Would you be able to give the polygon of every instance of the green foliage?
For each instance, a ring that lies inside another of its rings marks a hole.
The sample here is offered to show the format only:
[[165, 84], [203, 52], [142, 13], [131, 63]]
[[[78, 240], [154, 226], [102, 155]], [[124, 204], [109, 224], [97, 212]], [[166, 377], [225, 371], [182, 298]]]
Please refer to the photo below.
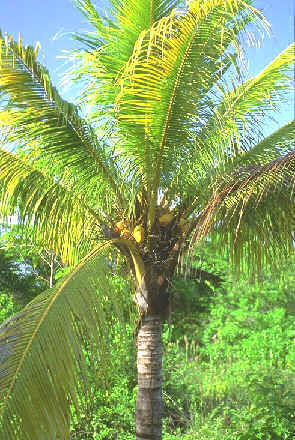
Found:
[[4, 293], [0, 293], [0, 324], [7, 319], [19, 311], [21, 307], [16, 305], [13, 301], [11, 295]]
[[[295, 302], [294, 277], [292, 263], [282, 269], [282, 278], [273, 277], [270, 273], [265, 275], [259, 286], [245, 277], [237, 281], [226, 273], [226, 259], [215, 257], [211, 248], [207, 246], [197, 255], [194, 264], [200, 264], [204, 270], [224, 278], [225, 282], [217, 286], [201, 282], [177, 278], [178, 309], [172, 314], [172, 324], [170, 328], [165, 324], [163, 335], [164, 351], [164, 427], [163, 440], [293, 440], [295, 433], [295, 379], [294, 326]], [[135, 434], [134, 415], [136, 392], [136, 371], [135, 362], [136, 352], [135, 325], [124, 327], [114, 317], [109, 332], [109, 346], [106, 352], [108, 367], [108, 384], [104, 388], [96, 358], [87, 350], [91, 389], [91, 397], [81, 402], [82, 418], [78, 419], [73, 408], [71, 423], [71, 440], [132, 440]], [[2, 307], [0, 315], [3, 320], [16, 311], [10, 298], [2, 295], [0, 299]], [[119, 294], [129, 292], [130, 286], [123, 277], [112, 277], [112, 286]], [[123, 295], [122, 312], [129, 314], [131, 293]]]
[[11, 225], [3, 225], [3, 232], [0, 237], [0, 290], [13, 295], [13, 299], [24, 306], [38, 294], [55, 284], [56, 280], [64, 276], [68, 268], [63, 265], [58, 255], [46, 246], [45, 243], [37, 239], [34, 227], [16, 223]]
[[[220, 287], [212, 289], [208, 310], [204, 317], [207, 324], [203, 324], [203, 330], [196, 341], [189, 341], [185, 334], [177, 341], [168, 343], [165, 361], [165, 382], [169, 395], [173, 397], [175, 408], [170, 405], [172, 414], [181, 414], [177, 421], [177, 428], [171, 417], [167, 426], [171, 434], [164, 438], [170, 439], [179, 438], [183, 439], [226, 440], [267, 440], [278, 439], [293, 440], [295, 433], [295, 392], [294, 369], [295, 362], [294, 345], [294, 306], [295, 294], [292, 261], [289, 266], [282, 267], [282, 279], [266, 274], [260, 285], [250, 282], [245, 278], [237, 281], [227, 276], [227, 281]], [[179, 434], [175, 438], [175, 429], [179, 430]], [[176, 325], [181, 329], [181, 321]], [[214, 259], [210, 265], [214, 265]]]
[[123, 440], [129, 440], [133, 439], [135, 434], [134, 425], [134, 417], [135, 403], [137, 387], [135, 386], [136, 380], [135, 359], [136, 361], [135, 342], [132, 337], [133, 329], [130, 325], [124, 331], [124, 337], [122, 337], [122, 326], [114, 321], [110, 333], [110, 341], [112, 341], [107, 355], [108, 367], [108, 384], [107, 388], [98, 388], [97, 384], [101, 380], [98, 374], [91, 377], [91, 381], [94, 391], [91, 401], [87, 402], [86, 410], [82, 416], [80, 421], [73, 415], [71, 426], [71, 435], [73, 440], [113, 440], [119, 438]]
[[0, 292], [4, 292], [13, 295], [15, 300], [23, 304], [27, 302], [31, 298], [44, 289], [44, 283], [41, 283], [36, 280], [35, 274], [28, 270], [28, 267], [25, 267], [20, 259], [16, 259], [14, 253], [11, 252], [5, 249], [0, 249]]

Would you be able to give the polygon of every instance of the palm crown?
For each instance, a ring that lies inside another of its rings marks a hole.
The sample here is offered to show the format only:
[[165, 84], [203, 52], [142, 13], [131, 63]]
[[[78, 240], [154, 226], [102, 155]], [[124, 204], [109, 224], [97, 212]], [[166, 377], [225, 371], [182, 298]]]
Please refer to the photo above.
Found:
[[[103, 365], [103, 341], [107, 338], [105, 329], [106, 303], [97, 299], [112, 289], [104, 255], [111, 245], [126, 258], [133, 273], [137, 289], [136, 301], [141, 315], [162, 312], [163, 300], [144, 298], [143, 291], [154, 289], [157, 280], [159, 292], [171, 277], [182, 249], [186, 249], [188, 241], [210, 233], [220, 248], [229, 248], [237, 264], [244, 255], [250, 255], [258, 265], [292, 248], [293, 220], [292, 190], [294, 170], [294, 120], [263, 139], [263, 124], [289, 97], [291, 87], [291, 71], [294, 64], [294, 43], [285, 50], [254, 78], [246, 79], [243, 63], [243, 45], [246, 39], [254, 39], [251, 27], [261, 33], [268, 30], [268, 23], [250, 0], [191, 0], [185, 7], [178, 0], [111, 0], [111, 14], [108, 19], [98, 13], [90, 0], [75, 0], [76, 5], [94, 27], [94, 33], [75, 36], [85, 46], [77, 55], [75, 74], [82, 85], [81, 101], [90, 110], [85, 119], [78, 107], [63, 100], [51, 83], [48, 72], [37, 60], [38, 48], [27, 47], [8, 36], [0, 36], [0, 51], [1, 142], [8, 147], [0, 150], [1, 213], [8, 216], [15, 212], [27, 224], [33, 223], [36, 233], [67, 262], [75, 268], [70, 276], [27, 306], [23, 313], [4, 325], [3, 372], [0, 376], [3, 425], [8, 438], [15, 438], [19, 421], [23, 422], [22, 438], [39, 438], [50, 417], [51, 437], [68, 431], [67, 411], [70, 401], [77, 405], [81, 364], [81, 333], [90, 338]], [[54, 400], [40, 408], [34, 394], [45, 400], [49, 388]], [[22, 398], [27, 391], [32, 396], [30, 408]], [[121, 300], [108, 293], [112, 305]], [[39, 420], [31, 421], [32, 410], [39, 415]], [[33, 380], [30, 375], [32, 369], [39, 380]], [[18, 346], [14, 342], [14, 336], [19, 336]], [[11, 153], [12, 144], [19, 148]], [[10, 423], [16, 413], [16, 423]], [[151, 271], [151, 281], [146, 281]]]

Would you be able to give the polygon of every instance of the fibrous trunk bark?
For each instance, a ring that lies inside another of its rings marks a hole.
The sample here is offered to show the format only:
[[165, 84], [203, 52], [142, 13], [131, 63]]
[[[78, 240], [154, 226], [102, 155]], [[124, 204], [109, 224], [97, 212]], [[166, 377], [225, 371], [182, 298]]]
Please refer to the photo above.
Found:
[[136, 440], [162, 440], [162, 320], [158, 315], [143, 317], [141, 326], [138, 333], [138, 348], [137, 359], [138, 381], [138, 392], [136, 406]]

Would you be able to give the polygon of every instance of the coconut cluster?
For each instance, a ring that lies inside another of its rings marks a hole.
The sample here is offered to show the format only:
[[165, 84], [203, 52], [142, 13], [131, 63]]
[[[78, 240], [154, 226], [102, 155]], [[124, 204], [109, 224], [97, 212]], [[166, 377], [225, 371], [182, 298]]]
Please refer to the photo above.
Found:
[[116, 223], [115, 228], [115, 232], [119, 232], [120, 236], [121, 237], [125, 239], [135, 239], [136, 242], [139, 243], [143, 242], [145, 237], [144, 233], [144, 229], [142, 225], [136, 225], [132, 232], [128, 229], [125, 222], [124, 221], [120, 221]]
[[[124, 239], [134, 240], [138, 243], [142, 243], [145, 239], [145, 230], [142, 224], [136, 225], [133, 230], [129, 230], [124, 220], [121, 220], [115, 224], [114, 232], [119, 233], [120, 237]], [[157, 222], [161, 229], [164, 228], [168, 228], [169, 226], [176, 217], [169, 211], [164, 213], [158, 217], [158, 222]], [[188, 231], [189, 222], [185, 218], [181, 217], [177, 223], [178, 230], [183, 234]]]

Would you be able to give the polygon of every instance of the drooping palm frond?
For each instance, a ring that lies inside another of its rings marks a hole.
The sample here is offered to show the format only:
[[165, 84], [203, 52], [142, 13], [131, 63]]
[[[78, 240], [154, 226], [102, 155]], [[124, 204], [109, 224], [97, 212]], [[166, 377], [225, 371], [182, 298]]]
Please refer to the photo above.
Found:
[[[111, 344], [107, 324], [115, 317], [122, 322], [122, 299], [112, 282], [112, 276], [104, 253], [114, 242], [109, 241], [103, 243], [89, 254], [66, 279], [54, 288], [47, 291], [37, 297], [21, 312], [3, 323], [0, 328], [0, 421], [2, 438], [9, 440], [20, 440], [68, 438], [69, 428], [70, 406], [74, 407], [78, 418], [83, 410], [83, 403], [92, 398], [89, 384], [89, 367], [101, 374], [97, 379], [103, 383], [102, 377], [106, 377], [108, 348]], [[95, 365], [87, 364], [87, 355], [95, 356]]]
[[211, 164], [211, 157], [209, 151], [206, 173], [202, 170], [204, 163], [199, 163], [199, 175], [193, 173], [186, 175], [186, 178], [190, 177], [190, 181], [187, 181], [186, 192], [186, 198], [182, 199], [177, 209], [181, 212], [185, 211], [189, 214], [197, 211], [198, 215], [204, 210], [211, 199], [212, 191], [227, 179], [244, 167], [256, 165], [264, 165], [276, 159], [280, 159], [283, 154], [294, 151], [295, 127], [295, 121], [291, 121], [256, 144], [250, 150], [242, 151], [236, 151], [235, 155], [231, 156], [227, 155], [221, 160], [215, 164]]
[[75, 188], [58, 181], [47, 175], [13, 153], [0, 149], [0, 182], [1, 186], [0, 203], [0, 214], [7, 217], [16, 213], [24, 221], [28, 224], [34, 224], [35, 230], [41, 239], [45, 241], [49, 247], [59, 253], [63, 260], [70, 264], [76, 263], [78, 257], [89, 251], [94, 245], [94, 234], [100, 231], [99, 227], [108, 223], [108, 219], [99, 211], [95, 211], [85, 203], [85, 196]]
[[[105, 146], [100, 144], [93, 130], [79, 115], [75, 106], [63, 100], [52, 85], [47, 71], [36, 59], [37, 53], [30, 46], [24, 47], [20, 39], [18, 44], [9, 37], [3, 39], [0, 33], [0, 100], [1, 105], [0, 118], [6, 126], [5, 140], [8, 145], [15, 144], [24, 149], [27, 148], [29, 158], [29, 147], [36, 143], [43, 160], [54, 165], [53, 170], [55, 177], [60, 178], [66, 168], [74, 176], [86, 195], [89, 189], [90, 193], [96, 192], [98, 202], [104, 202], [98, 197], [106, 194], [104, 187], [108, 187], [108, 195], [113, 204], [122, 212], [124, 205], [124, 191], [123, 182], [119, 190], [117, 183], [118, 173], [114, 161], [107, 152]], [[34, 161], [38, 159], [35, 154]]]
[[[295, 154], [294, 150], [263, 165], [247, 164], [238, 168], [230, 175], [216, 188], [203, 213], [193, 239], [197, 240], [210, 232], [224, 248], [229, 250], [237, 271], [245, 255], [249, 258], [250, 269], [254, 267], [261, 269], [265, 263], [270, 262], [278, 268], [282, 257], [286, 257], [293, 249], [293, 245], [295, 229], [295, 200], [294, 196], [295, 174]], [[277, 132], [268, 138], [269, 148], [277, 136]], [[256, 147], [259, 150], [261, 144]]]
[[[155, 208], [162, 178], [164, 188], [173, 179], [175, 172], [184, 159], [185, 154], [189, 152], [191, 143], [196, 137], [196, 127], [208, 118], [215, 104], [213, 98], [207, 95], [222, 76], [231, 65], [235, 65], [235, 54], [240, 51], [238, 35], [249, 22], [262, 19], [261, 14], [249, 7], [246, 2], [222, 0], [207, 1], [191, 1], [187, 9], [174, 11], [168, 16], [159, 21], [147, 31], [143, 31], [136, 42], [132, 56], [118, 79], [121, 89], [117, 99], [119, 125], [126, 134], [135, 138], [132, 144], [129, 140], [123, 152], [139, 162], [143, 171], [149, 197], [149, 225], [153, 223]], [[232, 51], [231, 55], [225, 51], [230, 47]]]
[[214, 177], [218, 182], [218, 179], [228, 175], [231, 171], [238, 170], [244, 167], [256, 165], [265, 165], [273, 160], [280, 159], [283, 155], [294, 151], [295, 127], [295, 120], [293, 120], [278, 129], [268, 136], [264, 138], [250, 149], [246, 151], [242, 151], [234, 157], [229, 158], [218, 165], [215, 170], [216, 172]]

